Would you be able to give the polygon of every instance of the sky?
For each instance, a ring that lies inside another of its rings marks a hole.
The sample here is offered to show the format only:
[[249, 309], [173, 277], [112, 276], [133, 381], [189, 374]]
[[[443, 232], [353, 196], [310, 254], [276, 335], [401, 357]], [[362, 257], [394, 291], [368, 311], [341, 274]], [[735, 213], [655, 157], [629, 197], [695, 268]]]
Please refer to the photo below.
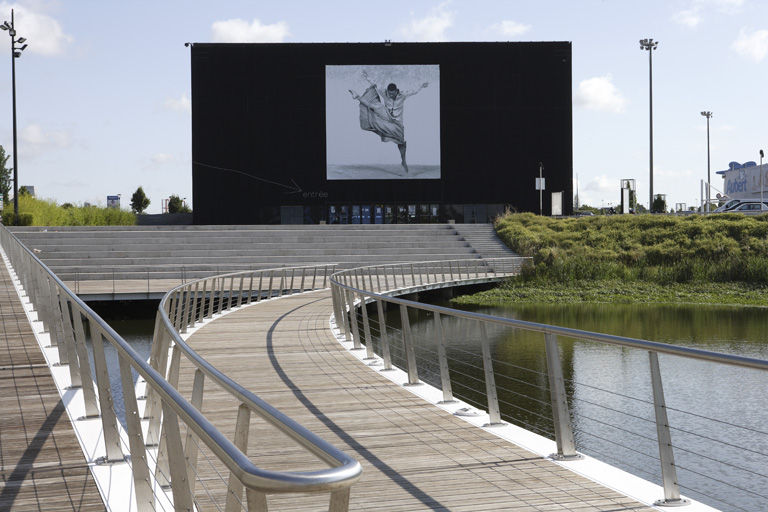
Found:
[[[667, 205], [700, 206], [702, 183], [708, 180], [708, 150], [713, 197], [722, 187], [722, 179], [715, 171], [728, 169], [729, 162], [760, 161], [759, 150], [768, 148], [768, 133], [761, 115], [768, 102], [768, 2], [761, 0], [454, 0], [439, 1], [395, 0], [366, 4], [344, 0], [219, 1], [179, 0], [35, 0], [0, 3], [0, 25], [14, 14], [17, 37], [26, 37], [28, 46], [16, 62], [18, 157], [19, 185], [33, 185], [38, 197], [76, 204], [106, 204], [107, 196], [121, 195], [122, 207], [130, 208], [130, 197], [141, 185], [151, 202], [148, 213], [161, 213], [164, 198], [177, 194], [192, 207], [190, 53], [184, 43], [231, 42], [377, 42], [570, 41], [572, 45], [573, 141], [574, 188], [581, 203], [597, 207], [619, 205], [621, 179], [635, 179], [638, 202], [648, 206], [650, 163], [649, 52], [640, 48], [639, 40], [651, 38], [659, 43], [652, 55], [654, 193], [667, 194]], [[12, 154], [12, 78], [8, 32], [0, 32], [0, 145]], [[712, 111], [708, 144], [707, 121], [702, 112]]]

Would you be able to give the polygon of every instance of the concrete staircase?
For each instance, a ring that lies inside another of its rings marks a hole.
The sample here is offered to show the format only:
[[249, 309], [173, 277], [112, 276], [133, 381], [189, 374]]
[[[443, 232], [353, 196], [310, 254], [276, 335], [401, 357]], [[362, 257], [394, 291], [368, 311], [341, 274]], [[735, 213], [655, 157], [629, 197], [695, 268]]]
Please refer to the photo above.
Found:
[[492, 224], [455, 224], [454, 228], [458, 235], [465, 241], [479, 254], [484, 258], [495, 258], [514, 257], [519, 255], [507, 247], [498, 237]]
[[21, 227], [11, 228], [13, 233], [47, 265], [61, 280], [151, 279], [191, 279], [221, 273], [279, 267], [334, 263], [343, 268], [409, 261], [432, 261], [473, 258], [516, 256], [501, 244], [490, 225], [415, 224], [406, 225], [187, 226]]

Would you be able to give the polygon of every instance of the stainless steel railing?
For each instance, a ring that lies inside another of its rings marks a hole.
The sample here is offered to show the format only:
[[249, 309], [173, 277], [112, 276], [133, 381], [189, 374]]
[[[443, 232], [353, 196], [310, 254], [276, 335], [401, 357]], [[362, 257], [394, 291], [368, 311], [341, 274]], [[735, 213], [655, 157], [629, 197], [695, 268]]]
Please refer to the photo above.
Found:
[[[289, 292], [324, 286], [332, 267], [249, 272], [193, 282], [172, 290], [163, 300], [158, 315], [151, 361], [147, 362], [119, 335], [3, 226], [0, 230], [0, 242], [16, 274], [57, 350], [60, 364], [68, 366], [72, 389], [81, 389], [87, 418], [100, 417], [105, 456], [99, 463], [130, 464], [136, 504], [138, 511], [156, 511], [159, 495], [170, 489], [175, 510], [193, 510], [195, 504], [196, 460], [204, 448], [229, 471], [226, 503], [213, 504], [220, 510], [267, 511], [267, 494], [277, 492], [330, 493], [330, 511], [340, 512], [348, 509], [350, 487], [360, 478], [362, 470], [359, 463], [287, 417], [221, 373], [188, 348], [179, 332], [191, 324], [235, 306]], [[251, 411], [258, 414], [329, 466], [327, 470], [285, 473], [261, 469], [246, 457], [248, 424]], [[239, 401], [235, 440], [229, 440], [200, 412], [205, 376]], [[126, 434], [121, 433], [116, 414], [103, 342], [110, 344], [117, 351], [125, 410]], [[191, 401], [186, 400], [178, 390], [178, 360], [183, 353], [195, 366], [195, 382]], [[142, 419], [131, 372], [135, 370], [146, 383], [146, 405]], [[91, 369], [87, 347], [88, 330], [92, 343], [95, 383], [91, 378]], [[182, 443], [181, 423], [186, 429], [186, 443]], [[186, 315], [193, 310], [200, 312], [199, 316]], [[245, 487], [246, 500], [241, 499]], [[170, 365], [167, 357], [172, 352]]]
[[[430, 354], [436, 359], [430, 362], [431, 368], [437, 368], [444, 401], [450, 403], [454, 399], [441, 317], [451, 316], [471, 321], [476, 327], [482, 351], [482, 368], [490, 427], [503, 424], [495, 380], [494, 364], [487, 330], [491, 325], [542, 333], [545, 347], [554, 434], [558, 452], [551, 457], [562, 460], [577, 460], [583, 456], [577, 452], [558, 343], [559, 336], [647, 351], [648, 355], [661, 474], [664, 496], [655, 504], [671, 506], [687, 504], [681, 497], [658, 357], [661, 353], [692, 359], [768, 371], [768, 361], [586, 331], [492, 316], [425, 304], [397, 297], [425, 287], [452, 286], [457, 277], [464, 281], [510, 271], [505, 261], [489, 260], [487, 265], [455, 262], [448, 266], [437, 263], [376, 266], [339, 271], [330, 278], [336, 322], [347, 340], [353, 342], [356, 349], [365, 348], [369, 359], [374, 357], [373, 344], [378, 345], [385, 370], [392, 367], [390, 339], [397, 329], [403, 352], [401, 360], [408, 377], [408, 385], [419, 385], [419, 367], [414, 349], [425, 340], [415, 339], [411, 331], [411, 313], [415, 310], [432, 314], [436, 349]], [[384, 311], [399, 308], [399, 327], [388, 324]], [[369, 316], [369, 307], [376, 315], [376, 340], [372, 335], [374, 322]]]
[[[189, 347], [181, 335], [199, 323], [239, 307], [270, 298], [327, 287], [330, 274], [336, 269], [335, 264], [234, 273], [192, 281], [170, 290], [162, 300], [158, 310], [151, 360], [156, 367], [168, 367], [169, 380], [178, 378], [181, 354], [195, 367], [192, 400], [199, 408], [201, 404], [205, 377], [237, 400], [235, 442], [238, 452], [230, 454], [215, 448], [214, 453], [228, 466], [233, 476], [228, 485], [228, 499], [227, 510], [234, 510], [237, 505], [229, 497], [242, 495], [243, 485], [248, 489], [249, 511], [266, 510], [266, 495], [270, 493], [299, 492], [331, 492], [330, 511], [339, 512], [348, 510], [350, 488], [360, 477], [363, 472], [359, 463], [286, 416], [219, 371]], [[320, 460], [331, 466], [329, 470], [285, 473], [262, 470], [241, 459], [248, 446], [248, 429], [251, 413], [256, 414]], [[148, 438], [159, 439], [158, 425], [150, 423]], [[147, 395], [150, 410], [160, 409], [155, 396]], [[168, 365], [168, 354], [172, 343], [174, 352]], [[193, 472], [197, 461], [194, 457], [189, 463]]]

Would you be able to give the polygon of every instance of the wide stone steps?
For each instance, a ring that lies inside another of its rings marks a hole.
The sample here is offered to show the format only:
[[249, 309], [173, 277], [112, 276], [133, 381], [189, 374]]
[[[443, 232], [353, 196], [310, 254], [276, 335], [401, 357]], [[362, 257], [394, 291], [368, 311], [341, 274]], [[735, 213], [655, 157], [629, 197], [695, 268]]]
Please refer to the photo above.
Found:
[[415, 225], [187, 226], [71, 227], [34, 227], [12, 228], [13, 233], [62, 279], [131, 279], [148, 275], [154, 278], [192, 278], [233, 271], [319, 264], [336, 264], [344, 268], [410, 261], [443, 261], [457, 259], [509, 256], [516, 256], [501, 244], [490, 225], [421, 224]]

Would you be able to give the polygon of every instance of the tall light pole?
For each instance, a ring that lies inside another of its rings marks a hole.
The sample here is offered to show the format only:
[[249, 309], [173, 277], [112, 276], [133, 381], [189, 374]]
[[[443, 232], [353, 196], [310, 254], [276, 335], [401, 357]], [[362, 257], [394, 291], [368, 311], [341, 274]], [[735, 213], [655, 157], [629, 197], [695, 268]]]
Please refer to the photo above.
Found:
[[707, 117], [707, 157], [708, 163], [707, 170], [708, 168], [707, 177], [707, 190], [706, 194], [707, 206], [706, 211], [710, 212], [711, 196], [710, 166], [710, 120], [713, 115], [711, 111], [702, 111], [701, 115]]
[[[11, 22], [5, 21], [0, 27], [3, 30], [8, 31], [11, 38], [12, 82], [12, 99], [13, 121], [13, 165], [14, 199], [14, 214], [18, 217], [18, 170], [17, 147], [16, 110], [15, 62], [15, 59], [20, 57], [22, 51], [29, 45], [25, 44], [26, 39], [22, 37], [16, 39], [16, 32], [14, 24], [14, 11], [12, 8]], [[16, 44], [24, 45], [17, 48]]]
[[650, 196], [649, 211], [652, 211], [653, 205], [653, 124], [653, 111], [652, 88], [652, 51], [656, 49], [658, 41], [654, 42], [653, 39], [643, 39], [639, 41], [641, 50], [647, 50], [649, 53], [649, 88], [650, 122], [650, 165], [649, 190]]
[[763, 187], [763, 176], [765, 176], [765, 173], [763, 173], [763, 158], [764, 154], [762, 148], [760, 151], [760, 207], [761, 211], [764, 208], [763, 203]]

